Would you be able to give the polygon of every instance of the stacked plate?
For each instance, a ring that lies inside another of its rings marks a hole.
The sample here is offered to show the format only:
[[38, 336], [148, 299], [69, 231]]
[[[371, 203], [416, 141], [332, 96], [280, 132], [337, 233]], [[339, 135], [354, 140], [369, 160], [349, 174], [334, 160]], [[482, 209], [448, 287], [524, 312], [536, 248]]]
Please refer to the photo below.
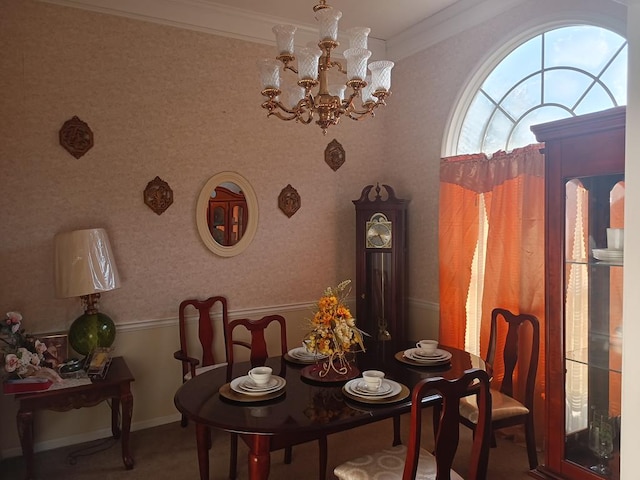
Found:
[[404, 351], [404, 357], [405, 357], [417, 363], [425, 365], [440, 365], [448, 363], [452, 356], [450, 352], [440, 349], [436, 349], [434, 353], [430, 354], [423, 353], [419, 348], [412, 348]]
[[273, 375], [265, 385], [258, 385], [248, 376], [238, 377], [230, 382], [230, 388], [234, 391], [241, 394], [252, 396], [259, 396], [277, 392], [286, 386], [286, 379]]
[[360, 377], [347, 382], [344, 386], [345, 391], [350, 394], [357, 397], [369, 399], [383, 399], [395, 396], [402, 391], [402, 386], [393, 380], [383, 379], [381, 386], [377, 391], [372, 391], [368, 389], [365, 381]]
[[592, 253], [595, 259], [603, 261], [612, 262], [623, 262], [623, 256], [624, 250], [606, 249], [593, 249]]
[[314, 363], [327, 357], [326, 355], [319, 354], [313, 353], [308, 351], [305, 347], [301, 346], [290, 350], [286, 353], [293, 359], [302, 363]]

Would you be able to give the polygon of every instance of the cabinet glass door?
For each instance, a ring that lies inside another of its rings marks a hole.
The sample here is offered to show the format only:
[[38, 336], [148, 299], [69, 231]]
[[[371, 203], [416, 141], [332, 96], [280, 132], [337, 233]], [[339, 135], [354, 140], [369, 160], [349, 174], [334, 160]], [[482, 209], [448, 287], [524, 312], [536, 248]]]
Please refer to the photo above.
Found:
[[565, 459], [593, 473], [594, 477], [619, 479], [620, 406], [621, 398], [622, 289], [623, 269], [623, 246], [619, 242], [623, 232], [624, 202], [624, 176], [617, 174], [567, 179], [565, 186], [566, 205], [565, 218], [564, 318], [565, 388]]

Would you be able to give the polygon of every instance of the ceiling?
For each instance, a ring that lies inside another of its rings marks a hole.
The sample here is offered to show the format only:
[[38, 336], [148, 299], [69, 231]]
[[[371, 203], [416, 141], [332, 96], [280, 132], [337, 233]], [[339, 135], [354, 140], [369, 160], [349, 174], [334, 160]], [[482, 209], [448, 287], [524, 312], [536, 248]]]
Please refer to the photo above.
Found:
[[[284, 23], [297, 25], [296, 45], [305, 45], [310, 41], [317, 40], [317, 28], [312, 7], [321, 0], [39, 0], [44, 2], [159, 23], [262, 43], [275, 44], [271, 29], [274, 24]], [[348, 28], [354, 26], [366, 26], [371, 28], [369, 48], [373, 53], [373, 58], [400, 59], [492, 18], [528, 0], [327, 0], [332, 7], [343, 12], [342, 18], [339, 23], [341, 34]]]

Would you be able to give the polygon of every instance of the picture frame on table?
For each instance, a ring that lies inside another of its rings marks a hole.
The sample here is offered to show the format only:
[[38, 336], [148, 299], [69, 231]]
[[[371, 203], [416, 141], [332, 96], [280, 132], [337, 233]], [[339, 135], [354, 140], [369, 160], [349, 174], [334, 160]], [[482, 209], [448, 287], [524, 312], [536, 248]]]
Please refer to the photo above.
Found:
[[47, 349], [43, 354], [46, 363], [52, 368], [57, 369], [59, 365], [65, 363], [69, 355], [69, 348], [68, 335], [65, 333], [54, 333], [40, 336], [39, 340], [46, 345]]

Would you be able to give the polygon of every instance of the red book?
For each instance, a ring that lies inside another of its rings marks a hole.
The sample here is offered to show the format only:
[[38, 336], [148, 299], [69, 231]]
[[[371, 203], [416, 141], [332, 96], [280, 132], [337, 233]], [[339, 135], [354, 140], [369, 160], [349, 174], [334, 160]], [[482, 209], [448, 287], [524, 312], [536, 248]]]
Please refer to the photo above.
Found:
[[3, 394], [11, 394], [28, 393], [46, 390], [52, 385], [52, 381], [44, 378], [28, 378], [22, 379], [7, 380], [3, 382]]

